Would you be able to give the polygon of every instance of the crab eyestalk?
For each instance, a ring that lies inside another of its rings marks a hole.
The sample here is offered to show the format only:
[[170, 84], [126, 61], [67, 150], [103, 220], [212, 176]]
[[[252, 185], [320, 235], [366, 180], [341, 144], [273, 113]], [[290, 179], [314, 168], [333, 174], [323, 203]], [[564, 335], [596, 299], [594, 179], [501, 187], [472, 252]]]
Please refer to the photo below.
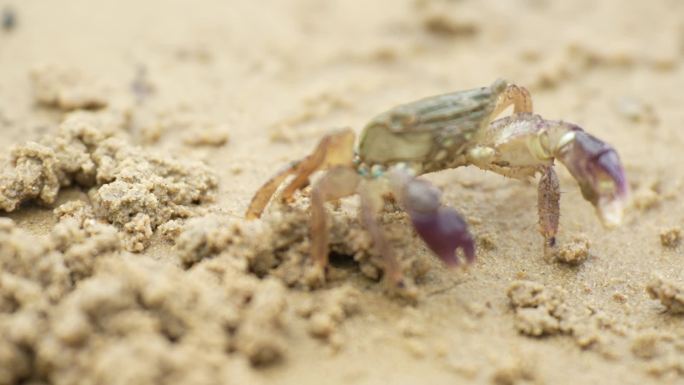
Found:
[[392, 181], [396, 184], [400, 179], [399, 198], [405, 210], [409, 215], [416, 232], [430, 249], [437, 256], [447, 265], [451, 267], [459, 266], [460, 262], [457, 256], [457, 249], [462, 249], [466, 262], [471, 263], [475, 258], [475, 244], [464, 219], [453, 209], [441, 204], [441, 192], [427, 181], [406, 176], [399, 176], [395, 175]]
[[628, 193], [627, 180], [617, 152], [609, 145], [597, 138], [585, 132], [577, 126], [565, 123], [561, 124], [569, 130], [560, 136], [554, 156], [563, 163], [580, 185], [583, 197], [595, 206], [604, 225], [608, 227], [613, 227], [621, 223], [624, 207]]

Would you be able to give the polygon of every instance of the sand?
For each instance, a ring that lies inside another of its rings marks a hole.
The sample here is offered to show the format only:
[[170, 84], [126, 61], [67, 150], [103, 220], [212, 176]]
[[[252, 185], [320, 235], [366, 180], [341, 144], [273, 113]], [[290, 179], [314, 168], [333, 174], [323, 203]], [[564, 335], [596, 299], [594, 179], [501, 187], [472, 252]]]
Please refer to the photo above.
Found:
[[[147, 384], [151, 383], [244, 384], [456, 384], [629, 384], [684, 383], [684, 282], [682, 234], [684, 211], [680, 196], [684, 183], [681, 91], [684, 87], [684, 5], [676, 1], [498, 1], [396, 0], [323, 2], [311, 0], [267, 1], [65, 1], [51, 2], [0, 0], [0, 384]], [[329, 206], [332, 266], [324, 283], [309, 263], [308, 189], [290, 205], [271, 205], [261, 220], [247, 221], [242, 216], [255, 189], [284, 164], [308, 154], [323, 134], [347, 126], [359, 131], [368, 119], [394, 105], [434, 94], [491, 84], [502, 77], [531, 89], [536, 112], [547, 118], [570, 120], [613, 145], [622, 157], [632, 193], [623, 225], [606, 230], [566, 170], [558, 166], [562, 195], [558, 253], [546, 257], [537, 225], [536, 186], [467, 167], [426, 176], [444, 191], [443, 201], [463, 213], [477, 242], [477, 261], [466, 269], [448, 269], [432, 256], [413, 231], [404, 212], [389, 210], [381, 222], [408, 278], [402, 291], [388, 288], [382, 280], [382, 265], [356, 215], [358, 198]]]

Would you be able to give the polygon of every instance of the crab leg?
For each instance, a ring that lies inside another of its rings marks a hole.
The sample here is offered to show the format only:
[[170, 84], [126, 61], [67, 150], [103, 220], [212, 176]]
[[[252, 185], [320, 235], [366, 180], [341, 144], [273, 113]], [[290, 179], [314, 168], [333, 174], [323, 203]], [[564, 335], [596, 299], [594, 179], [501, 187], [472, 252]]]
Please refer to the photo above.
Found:
[[384, 265], [383, 268], [386, 280], [390, 285], [390, 287], [399, 287], [403, 285], [403, 274], [397, 258], [394, 252], [386, 238], [376, 218], [382, 208], [383, 202], [382, 194], [384, 189], [382, 189], [377, 181], [369, 181], [362, 184], [359, 189], [360, 201], [360, 214], [364, 226], [371, 236], [375, 250], [381, 257]]
[[310, 233], [311, 239], [311, 255], [315, 264], [323, 274], [328, 263], [329, 241], [327, 218], [324, 203], [328, 201], [342, 198], [354, 194], [360, 181], [360, 177], [355, 170], [349, 167], [341, 166], [336, 166], [330, 170], [316, 182], [312, 188], [311, 199]]
[[460, 262], [456, 255], [458, 248], [462, 249], [466, 262], [471, 263], [475, 258], [475, 244], [465, 221], [455, 209], [441, 205], [441, 192], [426, 180], [415, 178], [405, 172], [394, 170], [390, 175], [394, 191], [410, 217], [415, 230], [431, 250], [446, 264], [452, 267], [457, 266]]
[[494, 110], [491, 116], [496, 117], [508, 107], [513, 104], [514, 108], [514, 114], [525, 113], [533, 113], [533, 106], [531, 96], [529, 92], [526, 88], [512, 84], [506, 85], [506, 87], [498, 97]]
[[281, 183], [289, 176], [294, 174], [295, 178], [284, 188], [281, 197], [284, 201], [290, 200], [295, 191], [308, 185], [311, 174], [325, 168], [338, 165], [351, 165], [353, 158], [353, 149], [355, 134], [350, 128], [323, 136], [312, 154], [300, 160], [293, 162], [270, 179], [256, 192], [245, 214], [248, 219], [259, 218], [269, 201]]
[[538, 211], [540, 231], [545, 240], [545, 248], [553, 248], [557, 242], [555, 238], [559, 225], [560, 207], [559, 203], [560, 199], [560, 188], [558, 178], [552, 166], [543, 167], [543, 171], [538, 186]]

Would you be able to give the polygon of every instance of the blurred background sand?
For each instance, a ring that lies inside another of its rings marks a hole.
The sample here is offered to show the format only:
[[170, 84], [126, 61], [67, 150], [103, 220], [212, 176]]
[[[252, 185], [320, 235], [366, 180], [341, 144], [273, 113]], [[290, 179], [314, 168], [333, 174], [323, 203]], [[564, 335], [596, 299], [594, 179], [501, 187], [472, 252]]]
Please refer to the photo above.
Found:
[[[28, 74], [35, 66], [50, 65], [73, 69], [102, 87], [110, 108], [125, 108], [134, 116], [130, 134], [135, 144], [179, 157], [203, 160], [217, 173], [220, 186], [214, 211], [239, 218], [255, 189], [282, 164], [306, 154], [323, 134], [341, 126], [360, 130], [369, 118], [397, 104], [433, 94], [487, 85], [501, 77], [531, 89], [536, 112], [547, 118], [570, 120], [615, 146], [623, 159], [634, 200], [620, 229], [605, 230], [567, 172], [562, 169], [561, 242], [584, 238], [591, 243], [588, 259], [577, 267], [544, 260], [536, 222], [536, 187], [469, 168], [445, 171], [428, 177], [445, 191], [445, 200], [464, 214], [480, 244], [477, 263], [466, 271], [449, 272], [436, 263], [421, 288], [423, 295], [415, 306], [385, 296], [375, 283], [357, 277], [352, 284], [361, 294], [359, 314], [340, 325], [341, 349], [331, 349], [294, 325], [288, 332], [286, 357], [280, 364], [253, 370], [254, 380], [269, 384], [350, 383], [366, 384], [455, 383], [641, 384], [684, 381], [684, 330], [681, 316], [673, 315], [645, 292], [655, 273], [683, 288], [682, 245], [660, 239], [662, 233], [684, 227], [684, 209], [680, 196], [684, 181], [682, 89], [684, 85], [684, 3], [673, 0], [643, 1], [571, 1], [524, 0], [510, 1], [431, 0], [321, 1], [308, 0], [228, 1], [165, 1], [1, 0], [0, 10], [12, 10], [15, 20], [0, 31], [0, 159], [7, 160], [10, 146], [53, 132], [63, 111], [38, 105]], [[577, 326], [535, 338], [522, 334], [506, 291], [514, 280], [534, 281], [549, 291], [561, 288], [564, 306], [587, 316], [580, 321], [559, 320]], [[54, 224], [52, 210], [30, 205], [8, 215], [22, 228], [40, 236], [49, 232]], [[164, 260], [172, 254], [168, 245], [157, 239], [138, 259]], [[62, 195], [60, 203], [82, 194], [73, 188]], [[64, 382], [50, 373], [38, 381]]]

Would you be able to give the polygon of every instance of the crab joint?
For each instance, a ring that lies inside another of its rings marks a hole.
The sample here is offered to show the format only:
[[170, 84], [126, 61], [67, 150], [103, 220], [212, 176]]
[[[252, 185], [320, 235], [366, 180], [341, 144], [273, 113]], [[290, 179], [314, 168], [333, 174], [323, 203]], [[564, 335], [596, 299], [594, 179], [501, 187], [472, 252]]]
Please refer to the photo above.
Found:
[[549, 140], [548, 133], [544, 132], [539, 133], [539, 134], [531, 136], [526, 143], [529, 151], [536, 158], [544, 161], [548, 160], [553, 159], [553, 153], [549, 149]]

